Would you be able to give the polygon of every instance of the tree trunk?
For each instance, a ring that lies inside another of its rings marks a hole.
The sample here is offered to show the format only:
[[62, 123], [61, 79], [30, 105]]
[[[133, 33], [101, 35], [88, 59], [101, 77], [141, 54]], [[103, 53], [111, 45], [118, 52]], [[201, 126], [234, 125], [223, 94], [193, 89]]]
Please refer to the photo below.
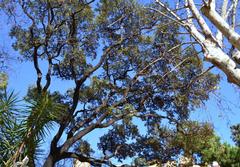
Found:
[[45, 162], [44, 163], [43, 167], [54, 167], [54, 166], [56, 162], [56, 159], [52, 156], [54, 155], [49, 154]]

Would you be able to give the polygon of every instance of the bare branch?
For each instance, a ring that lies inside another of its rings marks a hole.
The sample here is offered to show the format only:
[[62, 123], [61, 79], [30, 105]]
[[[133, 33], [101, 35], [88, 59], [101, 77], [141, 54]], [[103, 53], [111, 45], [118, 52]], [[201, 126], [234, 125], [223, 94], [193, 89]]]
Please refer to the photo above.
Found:
[[203, 18], [200, 14], [198, 10], [195, 5], [193, 0], [188, 0], [188, 6], [192, 13], [195, 19], [196, 17], [197, 21], [201, 28], [205, 37], [207, 38], [211, 38], [209, 39], [214, 40], [214, 38], [212, 34], [210, 29]]
[[[222, 16], [224, 20], [226, 20], [228, 16], [227, 17], [228, 12], [227, 11], [228, 4], [228, 0], [223, 0], [223, 2], [221, 12], [221, 18]], [[216, 35], [216, 39], [222, 48], [223, 44], [223, 36], [221, 32], [221, 31], [218, 30], [217, 34]]]

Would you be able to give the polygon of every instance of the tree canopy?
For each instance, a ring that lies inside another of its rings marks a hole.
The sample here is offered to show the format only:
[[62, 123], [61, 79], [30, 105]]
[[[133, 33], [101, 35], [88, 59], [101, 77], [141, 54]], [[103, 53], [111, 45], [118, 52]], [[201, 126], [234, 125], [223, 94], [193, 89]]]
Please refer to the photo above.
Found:
[[[112, 1], [102, 0], [97, 1], [75, 0], [41, 0], [37, 1], [1, 1], [1, 5], [6, 13], [13, 17], [15, 21], [11, 26], [10, 36], [13, 40], [12, 46], [19, 54], [23, 60], [31, 62], [33, 66], [32, 72], [36, 73], [36, 84], [29, 88], [28, 92], [23, 101], [26, 106], [13, 113], [14, 123], [21, 131], [10, 135], [15, 139], [9, 139], [13, 149], [3, 155], [3, 160], [10, 165], [22, 160], [27, 155], [29, 159], [28, 167], [35, 166], [38, 159], [39, 145], [50, 132], [54, 134], [49, 148], [49, 154], [45, 156], [44, 167], [52, 167], [62, 160], [74, 158], [84, 162], [88, 162], [95, 167], [103, 165], [114, 166], [114, 161], [123, 161], [129, 158], [147, 162], [154, 161], [163, 163], [173, 159], [183, 151], [188, 155], [199, 151], [204, 145], [198, 144], [186, 145], [185, 141], [195, 137], [197, 143], [202, 142], [190, 133], [192, 129], [197, 130], [203, 137], [205, 133], [212, 133], [211, 128], [207, 125], [200, 126], [196, 123], [188, 122], [190, 112], [199, 107], [209, 98], [209, 94], [215, 90], [219, 80], [219, 76], [209, 72], [212, 67], [205, 69], [198, 52], [191, 42], [189, 46], [180, 35], [181, 27], [170, 19], [165, 9], [153, 4], [146, 7], [133, 0], [116, 0]], [[95, 137], [100, 156], [94, 153], [95, 148], [84, 138], [97, 129], [101, 129], [105, 133]], [[69, 85], [69, 89], [63, 90], [55, 85], [54, 79], [66, 84], [70, 80], [73, 86]], [[167, 14], [162, 15], [148, 8], [154, 8]], [[0, 137], [5, 139], [6, 133], [1, 132]], [[1, 111], [1, 117], [8, 117]], [[0, 104], [4, 107], [6, 101]], [[7, 109], [8, 113], [11, 113], [11, 109]], [[144, 129], [144, 133], [140, 130]]]

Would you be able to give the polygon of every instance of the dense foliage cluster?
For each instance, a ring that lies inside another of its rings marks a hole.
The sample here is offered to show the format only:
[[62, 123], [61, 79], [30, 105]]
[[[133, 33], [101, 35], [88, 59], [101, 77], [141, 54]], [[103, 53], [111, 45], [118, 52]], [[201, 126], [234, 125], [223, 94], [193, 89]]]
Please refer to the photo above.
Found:
[[231, 128], [233, 141], [237, 144], [236, 145], [240, 147], [240, 124], [236, 124], [238, 125], [233, 125]]

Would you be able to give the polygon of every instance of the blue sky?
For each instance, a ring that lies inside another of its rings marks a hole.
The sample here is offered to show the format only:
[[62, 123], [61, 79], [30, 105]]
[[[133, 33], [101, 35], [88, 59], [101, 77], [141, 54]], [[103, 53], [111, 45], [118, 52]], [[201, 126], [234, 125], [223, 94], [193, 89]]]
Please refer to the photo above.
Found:
[[[240, 122], [240, 102], [239, 104], [240, 96], [240, 89], [226, 81], [226, 78], [223, 73], [218, 70], [217, 71], [221, 74], [222, 78], [219, 86], [219, 90], [215, 93], [211, 94], [210, 98], [205, 105], [195, 111], [191, 114], [191, 118], [195, 120], [204, 121], [208, 121], [213, 123], [216, 133], [220, 136], [222, 140], [227, 142], [233, 145], [233, 143], [230, 137], [230, 125], [236, 124]], [[35, 70], [33, 73], [33, 67], [32, 63], [25, 62], [23, 63], [16, 63], [10, 62], [11, 66], [9, 72], [9, 89], [17, 92], [21, 96], [25, 96], [28, 86], [35, 84], [36, 77]], [[66, 82], [62, 83], [63, 82], [54, 79], [52, 85], [58, 89], [63, 91], [70, 87], [74, 83], [70, 82]]]
[[239, 88], [227, 82], [226, 78], [224, 74], [218, 70], [215, 70], [220, 73], [222, 78], [219, 86], [219, 90], [215, 93], [211, 95], [209, 100], [206, 102], [205, 106], [202, 107], [198, 109], [191, 114], [191, 118], [195, 120], [202, 121], [208, 121], [212, 123], [216, 132], [217, 135], [221, 137], [222, 141], [233, 145], [234, 144], [231, 138], [230, 126], [235, 124], [240, 123], [240, 105], [239, 101], [240, 99], [240, 95]]

